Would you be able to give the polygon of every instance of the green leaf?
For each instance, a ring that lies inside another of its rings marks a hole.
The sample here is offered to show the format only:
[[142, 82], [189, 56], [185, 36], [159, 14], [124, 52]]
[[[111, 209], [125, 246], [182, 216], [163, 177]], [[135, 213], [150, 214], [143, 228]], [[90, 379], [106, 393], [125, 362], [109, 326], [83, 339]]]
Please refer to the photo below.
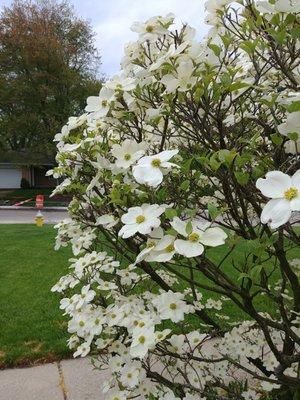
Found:
[[182, 182], [180, 186], [181, 189], [185, 191], [187, 191], [189, 188], [190, 184], [189, 180], [186, 180]]
[[221, 163], [221, 162], [217, 160], [217, 154], [215, 154], [210, 158], [209, 163], [210, 167], [215, 171], [220, 167]]
[[300, 39], [300, 26], [297, 26], [293, 28], [291, 32], [292, 37], [296, 39]]
[[243, 82], [235, 82], [231, 84], [228, 89], [229, 91], [233, 92], [243, 88], [251, 86], [247, 83]]
[[292, 132], [288, 134], [289, 139], [294, 140], [292, 141], [297, 141], [299, 137], [299, 134], [296, 132]]
[[167, 235], [176, 236], [178, 235], [178, 232], [172, 228], [170, 228], [165, 231]]
[[290, 113], [300, 111], [300, 101], [296, 101], [294, 102], [287, 107], [287, 109]]
[[251, 41], [247, 41], [247, 40], [242, 42], [240, 46], [241, 48], [249, 54], [253, 54], [257, 45], [259, 41], [259, 38], [256, 39]]
[[258, 278], [263, 268], [263, 265], [259, 265], [261, 264], [254, 266], [251, 270], [249, 274], [250, 277], [256, 279], [254, 278]]
[[192, 228], [193, 230], [192, 225], [191, 221], [189, 221], [186, 226], [186, 233], [188, 234], [192, 233]]
[[156, 197], [159, 201], [160, 202], [164, 201], [166, 197], [167, 190], [164, 186], [163, 188], [160, 188], [156, 193]]
[[238, 280], [240, 280], [244, 278], [246, 278], [250, 279], [249, 275], [246, 273], [240, 273], [238, 277]]
[[211, 218], [213, 219], [217, 218], [220, 214], [221, 213], [220, 211], [214, 204], [210, 203], [207, 206], [208, 211]]
[[210, 44], [208, 47], [213, 51], [216, 56], [219, 56], [222, 50], [218, 45], [214, 44]]
[[277, 145], [281, 145], [283, 141], [283, 139], [281, 135], [279, 134], [274, 133], [276, 134], [271, 134], [271, 139], [273, 143]]
[[193, 158], [190, 158], [186, 160], [181, 166], [181, 171], [185, 173], [189, 172], [191, 168], [191, 163], [192, 165]]
[[168, 208], [165, 210], [165, 214], [168, 219], [171, 219], [175, 217], [176, 215], [177, 217], [177, 210], [173, 208]]
[[204, 93], [204, 91], [203, 87], [199, 87], [199, 85], [195, 90], [194, 94], [194, 98], [196, 102], [199, 102]]
[[247, 184], [249, 180], [250, 176], [249, 173], [243, 172], [235, 172], [234, 174], [238, 183], [243, 186]]

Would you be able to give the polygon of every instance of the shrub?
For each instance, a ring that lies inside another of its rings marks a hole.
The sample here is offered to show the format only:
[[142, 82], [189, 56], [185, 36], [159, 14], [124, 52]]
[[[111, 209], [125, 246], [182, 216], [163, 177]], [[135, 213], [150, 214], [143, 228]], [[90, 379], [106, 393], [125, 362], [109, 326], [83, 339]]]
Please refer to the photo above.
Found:
[[93, 354], [96, 368], [108, 368], [111, 376], [104, 385], [110, 399], [236, 399], [279, 398], [289, 393], [297, 395], [300, 385], [299, 373], [300, 313], [299, 259], [295, 258], [299, 241], [295, 225], [300, 207], [300, 175], [297, 162], [300, 127], [299, 58], [299, 5], [295, 2], [242, 0], [232, 6], [230, 0], [207, 2], [207, 20], [212, 26], [208, 35], [200, 44], [195, 38], [195, 30], [186, 24], [180, 29], [172, 29], [173, 16], [156, 17], [132, 27], [139, 35], [138, 41], [127, 45], [122, 63], [122, 74], [106, 82], [99, 95], [87, 99], [86, 115], [71, 118], [58, 136], [58, 166], [52, 173], [65, 178], [55, 191], [72, 193], [73, 197], [69, 210], [71, 218], [58, 224], [57, 247], [71, 244], [75, 259], [71, 259], [70, 274], [61, 278], [53, 290], [62, 293], [61, 307], [69, 317], [70, 346], [77, 357]]

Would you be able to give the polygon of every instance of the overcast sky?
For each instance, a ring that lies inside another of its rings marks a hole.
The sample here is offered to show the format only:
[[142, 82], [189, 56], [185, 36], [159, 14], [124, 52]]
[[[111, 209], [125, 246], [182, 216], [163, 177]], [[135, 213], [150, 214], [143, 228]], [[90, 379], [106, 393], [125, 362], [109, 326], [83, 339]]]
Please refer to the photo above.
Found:
[[[100, 51], [102, 58], [101, 72], [105, 73], [107, 76], [111, 76], [119, 71], [119, 65], [125, 43], [132, 40], [136, 40], [137, 35], [130, 31], [130, 27], [134, 21], [142, 21], [154, 15], [165, 15], [172, 11], [178, 18], [178, 22], [187, 22], [198, 30], [198, 37], [202, 37], [208, 29], [204, 22], [204, 6], [205, 0], [69, 0], [73, 4], [77, 15], [90, 21], [96, 33], [96, 43]], [[0, 6], [9, 5], [11, 0], [0, 0]]]

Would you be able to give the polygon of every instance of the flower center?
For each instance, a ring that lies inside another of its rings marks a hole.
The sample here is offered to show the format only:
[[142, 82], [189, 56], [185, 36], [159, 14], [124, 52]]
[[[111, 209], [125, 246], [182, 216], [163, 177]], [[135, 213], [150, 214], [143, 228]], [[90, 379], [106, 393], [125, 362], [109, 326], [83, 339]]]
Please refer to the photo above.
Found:
[[82, 327], [85, 325], [84, 321], [81, 320], [79, 323], [79, 326]]
[[152, 25], [148, 25], [146, 28], [146, 32], [151, 33], [153, 32], [154, 28]]
[[160, 167], [161, 163], [161, 160], [159, 159], [153, 159], [151, 163], [152, 166], [157, 168]]
[[169, 306], [169, 307], [171, 310], [175, 310], [177, 307], [178, 306], [174, 303], [171, 303]]
[[298, 190], [296, 188], [292, 187], [290, 188], [284, 192], [284, 195], [285, 199], [290, 200], [291, 200], [297, 197], [298, 193]]
[[127, 162], [128, 161], [131, 159], [131, 155], [129, 153], [125, 153], [127, 154], [124, 154], [124, 158]]
[[107, 100], [103, 100], [101, 103], [102, 107], [107, 107], [108, 103]]
[[144, 222], [146, 218], [145, 217], [144, 215], [138, 215], [136, 218], [136, 223], [140, 224]]
[[146, 247], [149, 248], [150, 248], [154, 247], [156, 243], [154, 242], [156, 241], [150, 241], [148, 242]]
[[188, 240], [192, 242], [196, 242], [198, 241], [200, 236], [196, 232], [192, 232], [188, 237]]
[[171, 245], [168, 245], [165, 249], [166, 252], [170, 253], [174, 251], [174, 247], [173, 244], [169, 244]]
[[138, 339], [141, 344], [144, 344], [146, 339], [145, 336], [141, 335], [143, 336], [138, 337], [140, 338]]

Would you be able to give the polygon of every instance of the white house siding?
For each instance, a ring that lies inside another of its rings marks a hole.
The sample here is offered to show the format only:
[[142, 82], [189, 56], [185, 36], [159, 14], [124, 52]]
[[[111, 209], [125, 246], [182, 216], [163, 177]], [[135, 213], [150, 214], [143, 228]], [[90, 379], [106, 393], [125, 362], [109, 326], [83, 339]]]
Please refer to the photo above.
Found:
[[0, 163], [0, 189], [20, 188], [20, 184], [22, 176], [22, 171], [20, 168], [9, 166], [1, 165]]

